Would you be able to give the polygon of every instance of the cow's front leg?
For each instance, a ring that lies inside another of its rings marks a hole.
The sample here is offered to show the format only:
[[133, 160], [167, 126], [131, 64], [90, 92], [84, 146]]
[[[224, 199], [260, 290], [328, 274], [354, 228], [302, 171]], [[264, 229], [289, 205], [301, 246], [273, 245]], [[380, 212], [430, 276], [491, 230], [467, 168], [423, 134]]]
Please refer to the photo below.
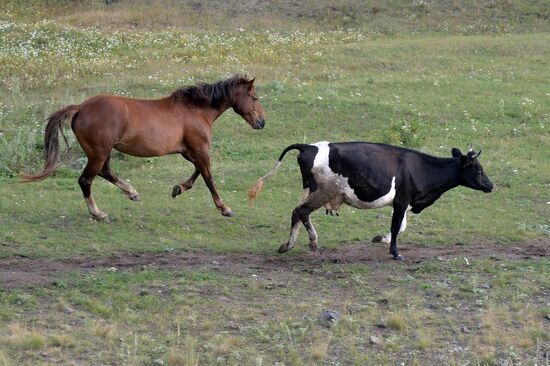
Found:
[[[407, 209], [407, 205], [400, 205], [394, 204], [391, 227], [390, 252], [395, 260], [404, 260], [404, 257], [399, 254], [397, 248], [397, 236], [402, 230], [402, 223], [406, 228], [406, 219], [405, 217]], [[405, 229], [403, 226], [403, 230]]]
[[[375, 235], [377, 236], [373, 237], [372, 242], [382, 242], [390, 245], [392, 236], [391, 232], [384, 236], [380, 235]], [[404, 215], [401, 223], [400, 228], [398, 233], [400, 234], [404, 232], [407, 226], [407, 212], [411, 210], [411, 206], [409, 205]]]

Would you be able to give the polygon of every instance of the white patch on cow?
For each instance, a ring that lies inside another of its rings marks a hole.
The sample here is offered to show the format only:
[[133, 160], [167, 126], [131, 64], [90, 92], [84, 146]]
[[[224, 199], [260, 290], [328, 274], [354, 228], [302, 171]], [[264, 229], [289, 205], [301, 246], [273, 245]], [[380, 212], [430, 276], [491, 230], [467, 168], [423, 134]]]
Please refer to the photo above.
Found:
[[329, 165], [329, 154], [330, 150], [328, 141], [323, 141], [314, 144], [318, 149], [313, 163], [312, 172], [321, 192], [326, 198], [331, 207], [338, 209], [343, 202], [360, 209], [372, 209], [384, 207], [392, 204], [396, 193], [395, 186], [396, 177], [392, 177], [391, 187], [388, 193], [371, 202], [361, 200], [356, 196], [354, 190], [348, 185], [348, 178], [336, 173], [332, 171]]
[[[408, 205], [407, 209], [404, 215], [400, 228], [398, 233], [401, 234], [400, 233], [404, 232], [407, 226], [407, 212], [411, 210], [412, 206]], [[381, 241], [388, 244], [391, 242], [391, 232], [387, 234], [387, 235], [383, 237]]]

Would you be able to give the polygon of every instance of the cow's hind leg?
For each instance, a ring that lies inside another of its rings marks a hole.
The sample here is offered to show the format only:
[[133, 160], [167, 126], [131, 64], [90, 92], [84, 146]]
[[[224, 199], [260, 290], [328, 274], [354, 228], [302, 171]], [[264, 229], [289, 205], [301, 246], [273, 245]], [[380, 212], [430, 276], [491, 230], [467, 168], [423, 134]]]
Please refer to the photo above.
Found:
[[316, 251], [318, 242], [318, 235], [311, 221], [310, 213], [311, 215], [312, 210], [307, 207], [300, 207], [298, 210], [298, 214], [301, 221], [306, 228], [308, 232], [309, 240], [309, 246], [311, 251]]
[[96, 175], [100, 172], [103, 165], [105, 159], [98, 158], [97, 156], [88, 156], [88, 162], [82, 174], [79, 178], [78, 181], [87, 204], [88, 209], [91, 216], [95, 219], [99, 221], [105, 221], [109, 222], [107, 213], [100, 210], [98, 208], [91, 192], [91, 186], [94, 179]]
[[105, 161], [98, 175], [117, 186], [133, 201], [140, 201], [139, 194], [129, 183], [118, 177], [111, 171], [110, 166], [110, 155]]
[[310, 194], [304, 199], [304, 195], [301, 197], [299, 206], [293, 210], [291, 222], [291, 233], [288, 242], [280, 246], [278, 252], [282, 253], [287, 251], [294, 247], [297, 239], [301, 223], [305, 226], [308, 232], [309, 240], [309, 246], [312, 251], [317, 250], [318, 236], [311, 222], [310, 213], [321, 207], [326, 203], [319, 191], [315, 191], [314, 193]]
[[298, 207], [293, 210], [292, 214], [291, 223], [291, 231], [290, 236], [288, 241], [280, 246], [278, 250], [279, 253], [283, 253], [293, 248], [295, 245], [298, 235], [300, 227], [300, 220], [298, 212]]

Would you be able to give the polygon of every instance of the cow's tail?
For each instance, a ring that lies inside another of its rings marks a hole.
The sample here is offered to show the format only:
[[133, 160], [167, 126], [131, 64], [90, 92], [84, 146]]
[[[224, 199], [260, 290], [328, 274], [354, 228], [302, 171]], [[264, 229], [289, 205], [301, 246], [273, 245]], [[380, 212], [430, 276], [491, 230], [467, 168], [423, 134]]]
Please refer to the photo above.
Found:
[[286, 154], [288, 152], [292, 150], [297, 150], [301, 153], [305, 151], [310, 145], [304, 144], [294, 144], [285, 148], [271, 171], [257, 180], [255, 185], [248, 190], [248, 196], [250, 204], [255, 200], [262, 189], [265, 181], [276, 173], [281, 164], [281, 162]]
[[26, 182], [39, 181], [44, 179], [51, 175], [55, 171], [60, 152], [59, 145], [59, 132], [63, 137], [68, 148], [67, 138], [63, 133], [63, 128], [66, 121], [73, 118], [79, 110], [79, 105], [69, 105], [55, 112], [48, 118], [48, 122], [45, 129], [44, 139], [45, 153], [45, 162], [43, 170], [36, 174], [30, 174], [22, 173], [20, 182]]

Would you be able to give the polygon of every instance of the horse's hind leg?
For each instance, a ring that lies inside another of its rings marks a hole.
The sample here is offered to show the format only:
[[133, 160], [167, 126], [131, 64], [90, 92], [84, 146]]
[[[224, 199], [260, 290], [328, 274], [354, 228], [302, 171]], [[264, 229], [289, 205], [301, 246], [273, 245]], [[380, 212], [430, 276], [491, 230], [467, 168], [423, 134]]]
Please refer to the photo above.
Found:
[[78, 180], [80, 186], [87, 204], [90, 215], [95, 219], [99, 221], [104, 220], [108, 222], [108, 215], [104, 212], [98, 209], [92, 194], [91, 191], [91, 186], [94, 178], [100, 172], [102, 167], [104, 163], [104, 159], [100, 159], [95, 157], [88, 156], [88, 162], [82, 174]]
[[172, 193], [172, 198], [176, 198], [175, 197], [192, 188], [195, 181], [200, 173], [200, 171], [196, 166], [194, 172], [189, 179], [188, 179], [180, 184], [174, 186]]
[[133, 201], [140, 201], [139, 194], [129, 183], [118, 177], [111, 171], [110, 166], [110, 155], [104, 162], [100, 172], [98, 175], [112, 183], [118, 187]]

